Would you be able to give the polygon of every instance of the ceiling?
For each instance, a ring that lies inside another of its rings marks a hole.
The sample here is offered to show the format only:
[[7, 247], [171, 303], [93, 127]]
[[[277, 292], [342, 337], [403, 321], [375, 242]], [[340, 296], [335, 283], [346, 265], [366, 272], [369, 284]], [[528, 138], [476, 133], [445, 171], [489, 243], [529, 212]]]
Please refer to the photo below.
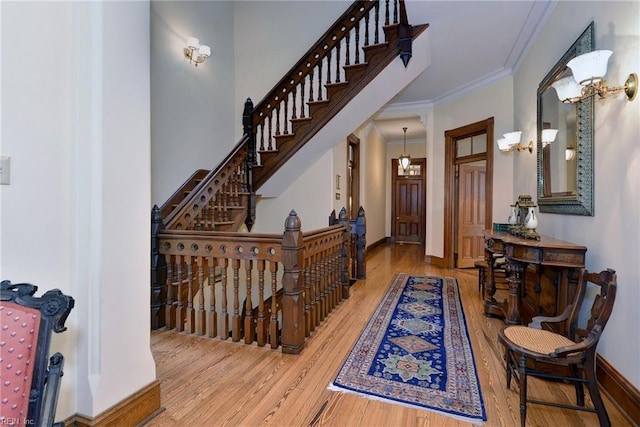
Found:
[[406, 0], [407, 13], [410, 24], [429, 23], [431, 64], [419, 77], [395, 97], [374, 119], [374, 124], [387, 142], [403, 140], [403, 127], [407, 126], [407, 141], [424, 141], [427, 135], [418, 112], [425, 110], [425, 106], [437, 104], [494, 82], [513, 73], [524, 53], [535, 37], [555, 4], [555, 0], [487, 0], [457, 1]]

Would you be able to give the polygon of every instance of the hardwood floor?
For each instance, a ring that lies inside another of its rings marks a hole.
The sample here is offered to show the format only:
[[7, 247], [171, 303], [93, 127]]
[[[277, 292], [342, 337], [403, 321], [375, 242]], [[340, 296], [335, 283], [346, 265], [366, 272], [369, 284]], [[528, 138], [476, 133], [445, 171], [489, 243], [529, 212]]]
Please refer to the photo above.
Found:
[[[283, 355], [278, 351], [215, 339], [200, 338], [163, 331], [152, 331], [151, 342], [161, 387], [163, 412], [143, 425], [150, 426], [259, 426], [466, 426], [470, 424], [430, 412], [326, 390], [397, 272], [455, 277], [458, 281], [488, 417], [487, 426], [515, 426], [520, 424], [518, 391], [515, 382], [507, 391], [501, 349], [495, 340], [502, 321], [484, 317], [477, 285], [477, 272], [473, 270], [451, 270], [438, 268], [424, 263], [424, 247], [416, 245], [390, 245], [380, 246], [368, 255], [367, 278], [352, 285], [350, 298], [342, 303], [315, 332], [301, 355]], [[527, 426], [598, 426], [596, 414], [536, 405], [528, 405]], [[573, 386], [531, 379], [529, 389], [530, 396], [572, 404], [575, 398]], [[605, 395], [605, 401], [613, 427], [631, 425]]]

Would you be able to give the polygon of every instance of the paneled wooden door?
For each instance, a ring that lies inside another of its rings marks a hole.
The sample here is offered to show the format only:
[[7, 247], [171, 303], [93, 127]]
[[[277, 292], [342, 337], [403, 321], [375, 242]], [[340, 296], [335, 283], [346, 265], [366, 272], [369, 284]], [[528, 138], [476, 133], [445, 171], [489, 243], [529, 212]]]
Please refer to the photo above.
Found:
[[403, 171], [398, 165], [397, 159], [392, 159], [392, 236], [397, 242], [422, 244], [425, 240], [425, 175], [426, 159], [413, 159], [408, 171]]
[[454, 129], [445, 131], [445, 179], [444, 222], [444, 257], [441, 264], [447, 268], [455, 268], [459, 267], [459, 216], [459, 166], [464, 164], [471, 165], [483, 164], [485, 168], [484, 197], [484, 229], [490, 229], [492, 225], [492, 214], [493, 148], [495, 144], [493, 134], [493, 117]]
[[486, 220], [485, 200], [486, 194], [486, 168], [485, 164], [479, 165], [459, 164], [458, 193], [458, 240], [457, 245], [458, 251], [457, 268], [473, 268], [475, 262], [484, 258], [484, 240], [482, 234]]

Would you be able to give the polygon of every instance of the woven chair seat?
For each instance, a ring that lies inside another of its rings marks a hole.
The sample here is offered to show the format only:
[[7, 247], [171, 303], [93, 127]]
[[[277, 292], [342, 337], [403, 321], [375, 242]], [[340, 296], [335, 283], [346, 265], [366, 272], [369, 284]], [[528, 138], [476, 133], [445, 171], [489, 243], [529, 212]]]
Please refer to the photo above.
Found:
[[553, 352], [558, 348], [573, 345], [576, 343], [561, 335], [542, 329], [537, 329], [525, 326], [510, 326], [504, 329], [504, 335], [514, 344], [526, 350], [544, 355], [548, 355]]
[[[527, 406], [529, 403], [597, 413], [600, 427], [611, 427], [610, 419], [599, 391], [596, 373], [596, 350], [599, 339], [612, 312], [617, 290], [617, 281], [615, 270], [607, 269], [597, 273], [582, 269], [578, 273], [578, 280], [573, 301], [561, 314], [553, 316], [537, 316], [529, 326], [517, 325], [506, 325], [498, 331], [498, 342], [505, 346], [506, 378], [506, 389], [510, 388], [512, 378], [517, 379], [520, 398], [520, 427], [526, 427]], [[527, 376], [535, 376], [574, 384], [576, 399], [576, 405], [560, 404], [550, 399], [546, 400], [532, 399], [527, 396]], [[587, 319], [580, 321], [579, 315], [588, 287], [597, 291]], [[565, 335], [558, 334], [541, 328], [543, 324], [570, 332]], [[585, 404], [585, 388], [589, 391], [592, 405]], [[548, 370], [549, 366], [568, 367], [554, 372]]]

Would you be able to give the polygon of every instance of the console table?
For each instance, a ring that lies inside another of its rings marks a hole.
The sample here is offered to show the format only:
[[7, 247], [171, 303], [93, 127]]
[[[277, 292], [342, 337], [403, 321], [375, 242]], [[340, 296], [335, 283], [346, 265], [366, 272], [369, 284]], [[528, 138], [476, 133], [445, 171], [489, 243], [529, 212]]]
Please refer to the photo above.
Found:
[[[541, 235], [539, 240], [526, 239], [512, 235], [504, 231], [486, 230], [483, 232], [485, 247], [485, 257], [487, 261], [487, 297], [484, 302], [485, 315], [503, 318], [506, 323], [511, 324], [528, 323], [532, 317], [540, 315], [555, 316], [563, 312], [566, 306], [572, 302], [575, 294], [578, 270], [585, 267], [585, 257], [587, 247]], [[508, 299], [499, 303], [494, 297], [496, 290], [493, 273], [493, 258], [499, 255], [503, 255], [507, 262], [509, 290]]]

